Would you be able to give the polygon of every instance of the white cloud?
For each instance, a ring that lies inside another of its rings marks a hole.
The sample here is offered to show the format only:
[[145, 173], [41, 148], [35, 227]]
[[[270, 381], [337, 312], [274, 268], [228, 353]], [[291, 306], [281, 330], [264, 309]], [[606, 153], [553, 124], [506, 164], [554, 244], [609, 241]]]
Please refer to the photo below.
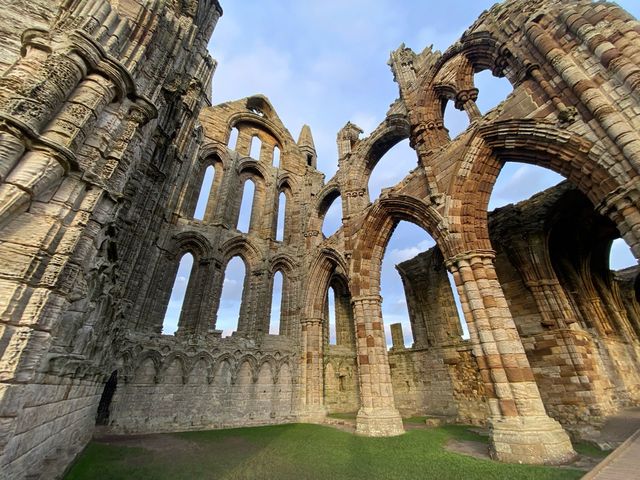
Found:
[[494, 186], [489, 205], [489, 210], [511, 203], [515, 203], [529, 198], [536, 193], [546, 189], [562, 181], [563, 177], [556, 173], [542, 167], [531, 165], [516, 163], [507, 163], [503, 168]]
[[405, 248], [399, 249], [393, 249], [389, 251], [390, 260], [396, 264], [413, 258], [419, 254], [427, 250], [435, 245], [434, 241], [430, 239], [426, 239], [428, 240], [423, 240], [416, 245]]
[[288, 83], [292, 76], [290, 55], [284, 52], [263, 44], [258, 44], [243, 54], [221, 58], [217, 73], [213, 81], [213, 94], [215, 102], [233, 100], [255, 94], [264, 94], [273, 95], [274, 92], [283, 93], [288, 90]]

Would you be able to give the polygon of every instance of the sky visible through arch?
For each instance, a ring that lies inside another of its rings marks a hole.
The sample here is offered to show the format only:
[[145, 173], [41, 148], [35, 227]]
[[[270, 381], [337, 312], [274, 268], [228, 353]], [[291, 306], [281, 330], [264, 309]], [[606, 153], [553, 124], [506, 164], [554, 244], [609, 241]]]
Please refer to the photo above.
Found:
[[[337, 168], [336, 134], [348, 120], [359, 125], [367, 135], [383, 120], [390, 104], [398, 97], [398, 87], [387, 64], [389, 53], [403, 43], [418, 53], [431, 44], [442, 52], [461, 35], [493, 1], [479, 0], [418, 1], [404, 0], [326, 0], [319, 2], [292, 0], [220, 0], [224, 13], [214, 32], [209, 48], [218, 65], [213, 78], [213, 104], [261, 93], [267, 96], [285, 125], [296, 140], [303, 124], [311, 125], [318, 156], [318, 167], [330, 180]], [[412, 225], [402, 221], [389, 243], [382, 268], [383, 313], [386, 325], [402, 320], [408, 346], [410, 334], [402, 285], [393, 265], [434, 244], [428, 235]], [[516, 202], [559, 182], [561, 177], [547, 170], [523, 164], [506, 164], [491, 197], [490, 208]], [[417, 165], [417, 158], [406, 142], [401, 142], [382, 159], [374, 171], [369, 186], [373, 198], [382, 187], [392, 186]], [[243, 280], [240, 270], [228, 272], [231, 297], [225, 298], [218, 313], [218, 329], [235, 330]], [[505, 89], [491, 79], [478, 79], [479, 103], [495, 104], [506, 96]], [[186, 287], [186, 272], [180, 271], [169, 307], [167, 332], [177, 323], [180, 307], [175, 300]], [[630, 263], [630, 254], [626, 245], [616, 242], [612, 250], [612, 267], [620, 268]], [[455, 112], [445, 118], [447, 127], [453, 134], [465, 126], [464, 115]], [[640, 1], [622, 0], [617, 2], [635, 16], [640, 18]], [[338, 225], [341, 213], [335, 201], [327, 215], [327, 222]], [[279, 305], [274, 305], [274, 314], [278, 314]]]

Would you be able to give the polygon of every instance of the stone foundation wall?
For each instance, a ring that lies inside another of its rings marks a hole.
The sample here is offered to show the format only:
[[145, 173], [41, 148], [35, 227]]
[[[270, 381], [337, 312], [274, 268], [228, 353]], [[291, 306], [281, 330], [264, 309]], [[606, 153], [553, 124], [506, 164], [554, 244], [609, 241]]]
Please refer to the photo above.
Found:
[[468, 345], [462, 345], [418, 350], [393, 350], [388, 353], [396, 408], [400, 411], [403, 417], [425, 415], [452, 417], [457, 421], [474, 424], [484, 423], [488, 415], [488, 410], [483, 385], [478, 373], [478, 367]]
[[292, 422], [296, 417], [295, 364], [293, 350], [284, 339], [264, 337], [261, 344], [238, 338], [210, 339], [205, 343], [195, 345], [176, 338], [163, 336], [146, 343], [142, 350], [133, 358], [124, 357], [119, 370], [118, 383], [109, 411], [108, 430], [115, 433], [142, 433], [234, 427]]

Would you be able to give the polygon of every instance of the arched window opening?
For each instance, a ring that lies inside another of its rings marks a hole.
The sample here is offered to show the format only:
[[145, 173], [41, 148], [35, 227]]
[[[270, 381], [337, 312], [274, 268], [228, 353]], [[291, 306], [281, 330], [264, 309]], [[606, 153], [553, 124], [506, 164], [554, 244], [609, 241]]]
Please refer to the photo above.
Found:
[[321, 230], [325, 238], [334, 234], [342, 225], [342, 204], [341, 197], [339, 194], [331, 203], [324, 216]]
[[444, 125], [447, 129], [449, 133], [449, 136], [452, 140], [465, 131], [469, 127], [470, 123], [468, 114], [463, 110], [456, 109], [453, 101], [447, 101], [443, 118]]
[[354, 318], [351, 303], [351, 296], [346, 282], [341, 276], [334, 276], [331, 280], [325, 296], [324, 327], [324, 337], [326, 345], [333, 345], [355, 349], [355, 333]]
[[307, 154], [306, 158], [307, 162], [307, 166], [313, 167], [313, 156], [311, 154]]
[[212, 192], [212, 188], [214, 180], [215, 173], [215, 169], [213, 165], [210, 165], [206, 168], [196, 206], [194, 215], [194, 219], [198, 220], [202, 220], [204, 217], [208, 201], [210, 196]]
[[239, 133], [238, 129], [235, 127], [233, 127], [230, 133], [229, 141], [228, 144], [228, 148], [231, 150], [236, 150], [238, 141]]
[[276, 241], [284, 241], [284, 237], [286, 216], [287, 198], [285, 192], [280, 192], [278, 199], [278, 210], [276, 232]]
[[189, 280], [193, 264], [193, 257], [191, 253], [185, 253], [181, 258], [172, 289], [170, 298], [163, 322], [162, 330], [162, 334], [167, 335], [172, 335], [178, 330], [178, 324], [184, 301]]
[[246, 278], [246, 268], [244, 262], [241, 257], [235, 256], [227, 264], [225, 271], [216, 324], [216, 328], [222, 331], [222, 337], [229, 337], [237, 328], [240, 317]]
[[565, 179], [562, 176], [548, 169], [534, 165], [515, 162], [507, 162], [503, 167], [492, 190], [489, 205], [489, 211], [508, 204], [526, 200], [535, 194], [559, 183]]
[[250, 156], [252, 158], [258, 160], [260, 160], [261, 149], [262, 147], [262, 142], [258, 136], [254, 136], [251, 141]]
[[329, 325], [329, 345], [337, 345], [336, 319], [336, 311], [335, 292], [333, 287], [329, 287], [327, 294], [327, 317]]
[[638, 263], [627, 243], [622, 238], [618, 238], [613, 241], [611, 246], [609, 260], [609, 268], [614, 271], [636, 266]]
[[494, 108], [507, 98], [509, 94], [513, 91], [513, 87], [509, 81], [504, 77], [495, 77], [490, 70], [484, 70], [474, 75], [474, 85], [479, 90], [476, 104], [481, 114], [485, 114]]
[[417, 164], [417, 156], [414, 150], [410, 146], [407, 138], [394, 146], [380, 159], [373, 169], [369, 178], [368, 187], [370, 201], [372, 202], [379, 197], [383, 188], [394, 186], [408, 174], [412, 170], [416, 168]]
[[278, 146], [274, 146], [273, 153], [273, 166], [276, 168], [280, 168], [280, 158], [281, 154], [280, 149]]
[[271, 312], [270, 317], [269, 334], [275, 335], [279, 335], [280, 332], [282, 313], [283, 293], [284, 277], [281, 271], [277, 271], [274, 275], [273, 279]]
[[255, 191], [255, 182], [251, 179], [246, 179], [244, 184], [239, 215], [237, 225], [237, 229], [241, 232], [248, 233], [250, 228]]

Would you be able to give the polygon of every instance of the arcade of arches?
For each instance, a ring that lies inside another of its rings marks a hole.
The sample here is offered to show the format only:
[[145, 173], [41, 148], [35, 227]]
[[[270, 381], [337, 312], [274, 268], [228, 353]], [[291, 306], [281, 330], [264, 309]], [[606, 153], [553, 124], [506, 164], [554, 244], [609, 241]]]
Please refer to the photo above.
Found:
[[[322, 420], [331, 412], [357, 412], [357, 433], [376, 437], [403, 434], [402, 415], [436, 415], [455, 421], [489, 426], [491, 455], [505, 462], [558, 463], [574, 457], [570, 438], [591, 438], [609, 415], [640, 402], [640, 316], [638, 268], [610, 271], [607, 258], [613, 239], [622, 238], [639, 259], [640, 250], [640, 23], [613, 3], [578, 0], [508, 0], [487, 11], [444, 53], [427, 49], [418, 54], [402, 45], [388, 60], [400, 94], [379, 126], [368, 137], [350, 121], [338, 133], [338, 173], [327, 181], [319, 170], [311, 129], [305, 125], [295, 141], [262, 94], [210, 107], [211, 78], [216, 65], [205, 48], [222, 11], [217, 0], [37, 0], [13, 3], [0, 25], [13, 34], [0, 42], [0, 470], [6, 478], [56, 478], [89, 440], [97, 422], [111, 433], [143, 433]], [[411, 221], [432, 236], [437, 246], [397, 266], [406, 295], [414, 344], [405, 347], [401, 325], [391, 325], [393, 346], [388, 350], [380, 297], [381, 265], [387, 243], [399, 221]], [[487, 213], [488, 200], [505, 162], [533, 163], [562, 175], [567, 181], [522, 202]], [[367, 185], [378, 160], [395, 145], [408, 138], [416, 154], [415, 168], [371, 203]], [[486, 70], [509, 81], [514, 89], [500, 105], [482, 115], [473, 75]], [[173, 287], [183, 281], [183, 296], [175, 335], [161, 334]], [[449, 102], [469, 117], [469, 128], [452, 140], [443, 122], [444, 110]], [[342, 226], [327, 239], [322, 233], [324, 216], [338, 198], [342, 209]], [[242, 298], [238, 318], [226, 318], [221, 303], [223, 285]], [[228, 263], [237, 256], [244, 266], [244, 279], [233, 286], [224, 278]], [[470, 336], [464, 339], [448, 274], [452, 274]], [[192, 260], [189, 274], [177, 276], [179, 263], [188, 254]], [[247, 205], [246, 227], [238, 228], [243, 204]], [[271, 301], [277, 276], [278, 306]], [[199, 201], [203, 182], [209, 197]], [[223, 335], [220, 325], [236, 325]]]

